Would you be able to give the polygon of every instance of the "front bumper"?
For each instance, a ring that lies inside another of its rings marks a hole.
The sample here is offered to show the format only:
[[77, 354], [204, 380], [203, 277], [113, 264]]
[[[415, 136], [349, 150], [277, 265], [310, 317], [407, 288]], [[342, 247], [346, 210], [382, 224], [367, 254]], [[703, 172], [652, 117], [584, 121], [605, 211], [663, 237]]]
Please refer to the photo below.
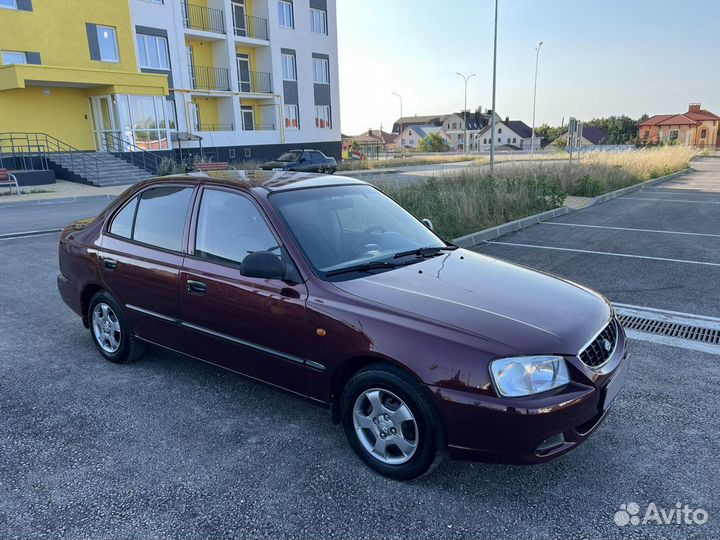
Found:
[[512, 463], [542, 463], [557, 457], [575, 448], [592, 434], [602, 422], [625, 380], [630, 361], [623, 335], [606, 371], [596, 374], [592, 385], [572, 382], [557, 393], [520, 398], [509, 399], [438, 387], [429, 387], [444, 420], [450, 457], [464, 460]]

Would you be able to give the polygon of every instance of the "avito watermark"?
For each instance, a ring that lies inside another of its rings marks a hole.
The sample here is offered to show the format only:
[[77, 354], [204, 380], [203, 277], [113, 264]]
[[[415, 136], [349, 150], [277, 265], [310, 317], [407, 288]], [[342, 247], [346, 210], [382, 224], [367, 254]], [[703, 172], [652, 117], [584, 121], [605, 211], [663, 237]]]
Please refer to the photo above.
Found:
[[622, 527], [630, 525], [634, 526], [641, 525], [703, 525], [709, 520], [709, 514], [704, 508], [694, 508], [689, 505], [680, 502], [676, 503], [674, 507], [667, 508], [659, 507], [655, 502], [650, 502], [642, 513], [641, 507], [638, 503], [632, 502], [629, 503], [620, 505], [620, 510], [615, 513], [614, 518], [615, 524]]

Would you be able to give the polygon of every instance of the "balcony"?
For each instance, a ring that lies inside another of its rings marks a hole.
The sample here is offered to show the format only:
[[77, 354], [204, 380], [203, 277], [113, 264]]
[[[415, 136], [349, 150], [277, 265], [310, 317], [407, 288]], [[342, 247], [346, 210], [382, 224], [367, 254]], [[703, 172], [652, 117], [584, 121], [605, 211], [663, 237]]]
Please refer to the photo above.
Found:
[[267, 19], [251, 16], [240, 15], [236, 13], [234, 19], [234, 36], [265, 40], [269, 40], [268, 27], [268, 23]]
[[190, 68], [191, 84], [193, 89], [202, 90], [216, 90], [227, 91], [231, 90], [230, 84], [229, 71], [227, 68], [221, 68], [192, 65]]
[[247, 71], [239, 70], [239, 76], [240, 80], [238, 82], [240, 92], [247, 93], [272, 93], [272, 83], [271, 74], [267, 72]]
[[275, 131], [275, 124], [260, 124], [245, 122], [243, 125], [243, 131]]
[[182, 4], [183, 10], [183, 19], [185, 28], [210, 32], [225, 34], [226, 32], [225, 28], [224, 11], [190, 3], [185, 0]]
[[194, 126], [196, 131], [203, 131], [207, 132], [212, 131], [234, 131], [234, 124], [211, 124], [201, 123]]

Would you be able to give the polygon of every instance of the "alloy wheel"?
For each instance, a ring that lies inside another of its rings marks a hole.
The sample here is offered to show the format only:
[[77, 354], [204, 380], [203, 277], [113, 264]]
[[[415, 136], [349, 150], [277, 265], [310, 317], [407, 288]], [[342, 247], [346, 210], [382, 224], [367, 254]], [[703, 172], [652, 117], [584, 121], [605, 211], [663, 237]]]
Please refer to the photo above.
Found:
[[115, 353], [120, 347], [122, 337], [120, 323], [117, 316], [113, 310], [108, 304], [100, 302], [95, 307], [93, 311], [92, 320], [93, 334], [98, 344], [104, 352], [111, 354]]
[[419, 435], [417, 423], [411, 410], [397, 395], [385, 389], [373, 388], [364, 391], [355, 400], [352, 417], [356, 435], [364, 448], [372, 457], [385, 464], [398, 465], [405, 463], [412, 458], [418, 447]]

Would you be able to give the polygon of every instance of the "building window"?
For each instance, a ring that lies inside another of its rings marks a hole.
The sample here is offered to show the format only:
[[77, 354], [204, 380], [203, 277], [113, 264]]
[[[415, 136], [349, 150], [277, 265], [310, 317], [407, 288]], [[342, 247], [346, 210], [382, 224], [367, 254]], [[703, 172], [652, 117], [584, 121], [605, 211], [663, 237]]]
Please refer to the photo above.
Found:
[[17, 9], [17, 5], [16, 0], [0, 0], [0, 8]]
[[293, 6], [292, 2], [285, 0], [278, 0], [278, 10], [279, 26], [286, 28], [294, 28], [294, 21]]
[[498, 128], [498, 134], [501, 134], [502, 132], [502, 128]]
[[145, 68], [170, 70], [170, 65], [167, 39], [164, 37], [150, 35], [137, 34], [137, 43], [140, 67]]
[[282, 53], [282, 66], [283, 80], [294, 81], [297, 79], [296, 72], [296, 58], [294, 54], [286, 54]]
[[315, 106], [315, 124], [317, 128], [322, 129], [331, 129], [331, 123], [330, 106]]
[[311, 31], [315, 33], [323, 34], [327, 35], [328, 32], [327, 27], [327, 13], [323, 10], [312, 8], [310, 10], [310, 21]]
[[289, 130], [294, 130], [299, 129], [298, 114], [298, 109], [297, 105], [293, 104], [286, 104], [284, 107], [284, 116], [285, 128]]
[[413, 139], [409, 139], [408, 143], [410, 146], [414, 146], [415, 142], [415, 140]]
[[25, 52], [15, 51], [2, 51], [2, 62], [4, 65], [19, 64], [27, 64], [27, 57]]
[[116, 31], [114, 27], [100, 26], [96, 26], [97, 36], [100, 55], [100, 60], [107, 62], [120, 62], [116, 36]]
[[707, 133], [706, 129], [702, 129], [700, 137], [702, 138], [706, 138], [707, 134]]
[[487, 144], [487, 138], [484, 138], [483, 140], [483, 144]]
[[313, 58], [313, 71], [314, 83], [329, 84], [329, 71], [328, 60], [323, 58]]
[[515, 137], [513, 137], [512, 142], [515, 143], [517, 142]]

